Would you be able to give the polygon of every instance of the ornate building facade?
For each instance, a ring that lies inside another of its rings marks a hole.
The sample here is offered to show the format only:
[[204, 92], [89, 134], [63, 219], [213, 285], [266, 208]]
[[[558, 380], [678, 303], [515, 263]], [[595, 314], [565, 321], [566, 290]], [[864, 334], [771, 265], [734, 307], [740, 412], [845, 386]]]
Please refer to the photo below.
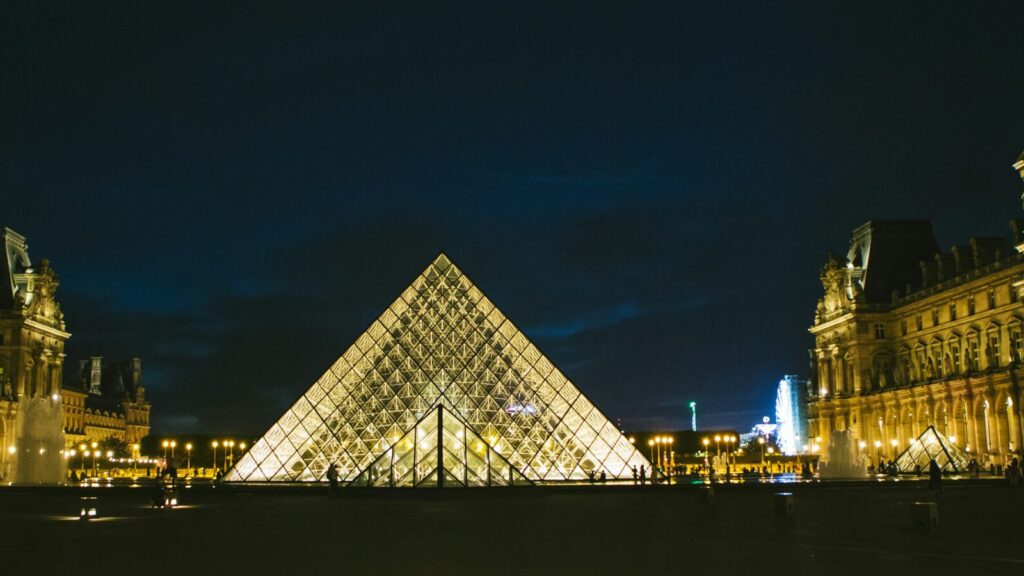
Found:
[[[815, 339], [812, 361], [816, 385], [810, 387], [808, 400], [809, 434], [825, 453], [833, 431], [851, 430], [872, 462], [893, 458], [930, 425], [985, 463], [999, 463], [1022, 450], [1024, 422], [1021, 416], [1024, 332], [1024, 219], [1010, 222], [1011, 244], [1003, 238], [975, 238], [946, 252], [940, 251], [927, 221], [871, 221], [854, 230], [849, 251], [842, 261], [830, 256], [820, 275], [825, 295], [819, 300], [811, 333]], [[1024, 154], [1015, 166], [1024, 179]]]
[[130, 444], [136, 443], [149, 434], [150, 405], [145, 398], [145, 391], [141, 383], [141, 361], [138, 357], [125, 362], [114, 362], [98, 357], [80, 361], [78, 378], [65, 383], [61, 393], [64, 407], [64, 427], [66, 446], [72, 447], [84, 442], [101, 441], [108, 438], [115, 438]]
[[64, 347], [71, 334], [67, 332], [63, 314], [54, 296], [59, 284], [55, 273], [45, 258], [36, 267], [30, 259], [25, 237], [8, 228], [3, 228], [0, 240], [0, 447], [0, 475], [6, 468], [6, 461], [16, 442], [16, 425], [20, 401], [37, 397], [51, 397], [62, 402], [66, 446], [70, 446], [80, 441], [98, 441], [112, 435], [132, 443], [148, 434], [150, 407], [139, 384], [141, 366], [137, 358], [131, 362], [131, 376], [117, 379], [120, 385], [110, 383], [104, 389], [101, 365], [98, 374], [99, 388], [64, 386]]
[[3, 228], [0, 269], [0, 438], [3, 448], [0, 452], [0, 474], [7, 470], [7, 459], [14, 450], [17, 416], [21, 399], [59, 395], [62, 380], [65, 343], [70, 336], [66, 329], [62, 312], [54, 297], [58, 284], [56, 275], [45, 258], [36, 268], [29, 258], [25, 238], [12, 230]]

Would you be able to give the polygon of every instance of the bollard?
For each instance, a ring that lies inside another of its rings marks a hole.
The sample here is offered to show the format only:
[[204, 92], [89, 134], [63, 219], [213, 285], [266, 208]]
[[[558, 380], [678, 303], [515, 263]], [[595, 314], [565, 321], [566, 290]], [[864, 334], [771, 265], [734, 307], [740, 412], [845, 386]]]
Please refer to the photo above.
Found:
[[86, 496], [80, 498], [80, 514], [79, 519], [85, 521], [93, 519], [97, 517], [97, 497]]
[[938, 519], [937, 503], [933, 502], [914, 502], [912, 506], [913, 514], [913, 522], [916, 527], [932, 530], [937, 529]]
[[715, 503], [715, 492], [713, 486], [704, 486], [701, 491], [703, 499], [706, 503], [711, 504]]
[[794, 498], [792, 493], [786, 492], [779, 493], [775, 493], [774, 498], [774, 508], [776, 514], [785, 515], [789, 515], [793, 513], [794, 507]]

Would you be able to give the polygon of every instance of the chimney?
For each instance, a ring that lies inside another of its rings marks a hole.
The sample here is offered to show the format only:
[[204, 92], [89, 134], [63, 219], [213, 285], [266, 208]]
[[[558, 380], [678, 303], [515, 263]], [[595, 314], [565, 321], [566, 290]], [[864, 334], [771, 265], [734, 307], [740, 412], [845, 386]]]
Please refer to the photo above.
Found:
[[102, 395], [101, 383], [102, 373], [102, 357], [91, 357], [90, 389], [88, 393], [96, 395]]
[[141, 381], [141, 359], [137, 357], [133, 357], [131, 360], [131, 392], [133, 395], [140, 385]]

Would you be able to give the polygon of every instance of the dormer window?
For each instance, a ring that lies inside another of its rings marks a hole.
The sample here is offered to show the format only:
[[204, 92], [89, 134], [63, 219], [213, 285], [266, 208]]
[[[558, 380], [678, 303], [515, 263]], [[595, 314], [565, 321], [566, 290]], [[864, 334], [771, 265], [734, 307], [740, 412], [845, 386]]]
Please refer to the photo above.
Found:
[[957, 317], [956, 302], [952, 300], [949, 304], [949, 313], [950, 321], [955, 321]]
[[968, 315], [975, 315], [975, 298], [973, 294], [972, 294], [967, 297], [968, 311]]

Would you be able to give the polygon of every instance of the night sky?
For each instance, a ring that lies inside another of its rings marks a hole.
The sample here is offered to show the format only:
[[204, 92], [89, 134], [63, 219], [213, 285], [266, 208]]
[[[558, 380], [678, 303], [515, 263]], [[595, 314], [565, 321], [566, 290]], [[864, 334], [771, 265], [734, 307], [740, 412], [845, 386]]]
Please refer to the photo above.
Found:
[[701, 3], [689, 6], [498, 3], [342, 2], [255, 8], [246, 3], [88, 3], [52, 11], [28, 1], [0, 8], [0, 221], [28, 237], [32, 259], [50, 258], [63, 283], [58, 293], [72, 337], [67, 347], [69, 370], [82, 356], [141, 357], [157, 432], [261, 432], [310, 385], [437, 253], [443, 250], [597, 405], [628, 428], [688, 427], [688, 400], [699, 402], [700, 425], [747, 428], [773, 409], [775, 383], [783, 373], [807, 374], [808, 329], [821, 288], [817, 275], [828, 251], [845, 252], [851, 229], [871, 218], [930, 218], [942, 247], [977, 236], [1008, 235], [1008, 219], [1021, 217], [1019, 180], [1010, 167], [1024, 147], [1024, 46], [1018, 3]]

